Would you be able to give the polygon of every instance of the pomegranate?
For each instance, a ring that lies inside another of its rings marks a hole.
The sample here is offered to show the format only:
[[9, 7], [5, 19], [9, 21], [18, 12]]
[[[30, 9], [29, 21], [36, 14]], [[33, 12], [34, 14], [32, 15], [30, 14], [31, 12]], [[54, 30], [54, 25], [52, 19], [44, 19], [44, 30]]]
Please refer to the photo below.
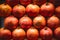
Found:
[[55, 15], [60, 18], [60, 6], [58, 6], [55, 10]]
[[17, 4], [19, 5], [14, 6], [13, 9], [13, 15], [19, 18], [23, 16], [25, 13], [25, 7], [21, 5]]
[[0, 31], [0, 40], [10, 40], [11, 38], [11, 31], [5, 28], [1, 28]]
[[26, 6], [32, 2], [32, 0], [20, 0], [20, 3], [25, 6]]
[[14, 6], [18, 4], [19, 2], [19, 0], [6, 0], [6, 3], [13, 7]]
[[20, 28], [15, 29], [12, 33], [13, 39], [14, 40], [24, 40], [26, 34], [24, 30]]
[[32, 20], [26, 15], [24, 16], [23, 17], [19, 19], [19, 23], [20, 27], [25, 28], [30, 28], [32, 24]]
[[59, 27], [54, 30], [54, 34], [57, 39], [60, 39], [60, 27]]
[[39, 36], [38, 30], [34, 28], [31, 28], [27, 30], [27, 36], [28, 40], [38, 40], [38, 36]]
[[5, 18], [4, 22], [4, 26], [9, 29], [11, 30], [15, 29], [18, 25], [18, 19], [13, 16], [8, 16], [10, 17]]
[[12, 8], [7, 4], [1, 4], [0, 7], [0, 16], [2, 17], [6, 17], [10, 15], [12, 10]]
[[46, 21], [44, 17], [40, 15], [39, 15], [33, 19], [33, 25], [37, 28], [41, 28], [39, 29], [44, 28], [45, 24], [46, 26]]
[[50, 17], [47, 21], [48, 28], [49, 27], [53, 29], [57, 28], [59, 26], [59, 22], [60, 22], [59, 18], [55, 16], [51, 16], [53, 17]]
[[26, 8], [26, 14], [27, 12], [28, 16], [33, 17], [37, 16], [39, 13], [40, 8], [39, 7], [38, 5], [29, 4]]
[[45, 0], [33, 0], [33, 4], [41, 5], [45, 3], [47, 1]]
[[49, 17], [53, 15], [54, 11], [54, 5], [51, 3], [44, 3], [41, 7], [41, 13], [39, 13], [45, 17]]
[[46, 27], [41, 30], [40, 31], [40, 36], [42, 39], [43, 40], [52, 40], [53, 33], [51, 29], [47, 27]]

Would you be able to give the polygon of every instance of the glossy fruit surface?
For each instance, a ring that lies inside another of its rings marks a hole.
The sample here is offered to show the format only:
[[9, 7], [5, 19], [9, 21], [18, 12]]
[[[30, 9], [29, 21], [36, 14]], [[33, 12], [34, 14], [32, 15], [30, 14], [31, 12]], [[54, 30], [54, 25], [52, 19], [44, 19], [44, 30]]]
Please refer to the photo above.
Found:
[[47, 27], [46, 27], [41, 30], [40, 31], [40, 36], [42, 39], [43, 40], [52, 40], [53, 33], [51, 29]]
[[10, 15], [12, 11], [12, 8], [7, 4], [1, 4], [0, 7], [0, 16], [2, 17], [6, 17]]
[[17, 28], [18, 24], [18, 19], [13, 16], [8, 16], [10, 17], [5, 18], [4, 22], [4, 26], [9, 29], [11, 30], [15, 30], [13, 29]]
[[44, 3], [41, 7], [41, 13], [39, 13], [45, 17], [49, 17], [53, 15], [54, 11], [54, 9], [55, 9], [53, 4], [51, 3]]
[[58, 27], [60, 23], [59, 24], [60, 21], [58, 17], [54, 16], [50, 17], [47, 21], [48, 28], [49, 27], [53, 29], [57, 28]]
[[42, 29], [40, 28], [44, 28], [45, 24], [46, 26], [46, 21], [44, 17], [40, 15], [39, 15], [33, 19], [33, 23], [34, 27]]
[[29, 17], [34, 17], [38, 15], [39, 13], [40, 8], [39, 7], [38, 5], [29, 4], [26, 8], [26, 12]]
[[0, 40], [10, 40], [11, 38], [11, 31], [7, 29], [3, 28], [1, 28], [0, 31]]
[[60, 27], [59, 27], [54, 30], [54, 34], [57, 39], [60, 39]]
[[27, 16], [23, 16], [23, 17], [19, 19], [19, 23], [20, 27], [25, 28], [30, 28], [32, 24], [32, 22], [31, 18], [30, 18], [26, 15]]
[[28, 40], [37, 40], [39, 35], [38, 30], [34, 28], [31, 28], [27, 30], [27, 36]]
[[26, 34], [24, 30], [20, 28], [15, 29], [12, 33], [13, 39], [14, 40], [24, 40]]
[[56, 7], [55, 11], [55, 15], [60, 18], [60, 6]]
[[23, 16], [25, 13], [25, 7], [21, 5], [17, 4], [19, 5], [14, 6], [13, 9], [13, 14], [14, 16], [19, 18]]

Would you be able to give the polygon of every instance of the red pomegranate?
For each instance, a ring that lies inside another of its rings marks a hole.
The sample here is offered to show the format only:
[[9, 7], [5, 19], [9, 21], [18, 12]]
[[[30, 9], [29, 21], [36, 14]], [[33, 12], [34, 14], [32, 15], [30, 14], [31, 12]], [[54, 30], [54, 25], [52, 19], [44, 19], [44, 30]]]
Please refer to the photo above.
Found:
[[41, 7], [41, 11], [40, 9], [41, 13], [40, 14], [46, 17], [49, 17], [53, 15], [54, 11], [54, 5], [51, 3], [44, 3]]
[[18, 4], [19, 2], [19, 0], [6, 0], [6, 3], [13, 7], [14, 6]]
[[54, 3], [55, 1], [56, 0], [51, 0], [48, 2]]
[[0, 7], [0, 16], [2, 17], [6, 17], [10, 15], [12, 10], [12, 8], [7, 4], [1, 4]]
[[13, 15], [19, 18], [23, 16], [25, 13], [25, 7], [21, 5], [17, 4], [19, 5], [14, 6], [13, 9]]
[[26, 6], [32, 2], [32, 0], [20, 0], [20, 3], [25, 6]]
[[29, 4], [26, 8], [26, 14], [27, 12], [28, 16], [33, 17], [37, 16], [39, 13], [39, 9], [40, 9], [38, 5]]
[[5, 18], [4, 22], [4, 26], [9, 29], [12, 30], [16, 28], [18, 24], [18, 19], [13, 16], [8, 16], [10, 17]]
[[0, 40], [10, 40], [11, 38], [11, 31], [5, 28], [1, 28], [0, 31]]
[[13, 39], [14, 40], [24, 40], [26, 34], [24, 30], [20, 28], [15, 29], [12, 33]]
[[34, 28], [31, 28], [27, 30], [27, 36], [28, 40], [38, 40], [38, 36], [39, 36], [38, 30]]
[[60, 6], [58, 6], [55, 10], [55, 15], [60, 18]]
[[51, 16], [53, 17], [50, 17], [47, 21], [48, 28], [49, 27], [53, 29], [57, 28], [59, 26], [59, 22], [60, 22], [59, 18], [55, 16]]
[[33, 19], [33, 24], [36, 28], [40, 28], [40, 29], [44, 28], [45, 24], [46, 26], [46, 21], [44, 17], [40, 15], [39, 15]]
[[59, 27], [54, 30], [54, 34], [57, 39], [60, 39], [60, 27]]
[[41, 5], [45, 3], [47, 1], [45, 0], [33, 0], [33, 4]]
[[26, 15], [24, 16], [23, 17], [19, 19], [19, 23], [20, 27], [25, 28], [30, 28], [32, 24], [32, 20]]
[[43, 40], [52, 40], [53, 33], [51, 29], [47, 27], [46, 27], [41, 30], [40, 31], [40, 36], [42, 39]]

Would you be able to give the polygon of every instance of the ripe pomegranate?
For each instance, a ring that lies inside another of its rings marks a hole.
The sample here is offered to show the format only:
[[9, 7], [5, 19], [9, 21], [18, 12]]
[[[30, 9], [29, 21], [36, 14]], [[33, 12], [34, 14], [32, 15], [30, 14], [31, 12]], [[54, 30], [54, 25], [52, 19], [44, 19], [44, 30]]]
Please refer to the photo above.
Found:
[[45, 3], [47, 1], [45, 0], [33, 0], [33, 4], [41, 5]]
[[41, 30], [40, 31], [40, 36], [42, 39], [43, 40], [52, 40], [53, 33], [51, 29], [47, 27], [46, 27]]
[[27, 36], [28, 40], [38, 40], [38, 36], [39, 36], [38, 30], [34, 28], [31, 28], [27, 30]]
[[0, 40], [10, 40], [11, 38], [11, 31], [5, 28], [1, 28], [0, 31]]
[[2, 17], [6, 17], [10, 15], [12, 10], [12, 8], [7, 4], [1, 4], [0, 7], [0, 16]]
[[53, 15], [54, 11], [54, 5], [51, 3], [44, 3], [41, 7], [41, 11], [40, 9], [41, 13], [39, 13], [45, 17], [49, 17]]
[[36, 17], [33, 19], [33, 25], [37, 28], [41, 28], [39, 29], [44, 28], [45, 24], [46, 26], [46, 21], [44, 17], [40, 15]]
[[26, 8], [26, 14], [27, 12], [28, 16], [33, 17], [37, 16], [39, 13], [39, 9], [40, 9], [38, 5], [29, 4]]
[[18, 4], [19, 2], [19, 0], [6, 0], [6, 3], [13, 7], [14, 6]]
[[13, 9], [13, 15], [19, 18], [23, 16], [25, 13], [25, 7], [21, 5], [17, 4], [19, 5], [14, 6]]
[[55, 16], [51, 16], [53, 17], [50, 17], [47, 21], [48, 28], [49, 27], [53, 29], [57, 28], [59, 26], [59, 22], [60, 22], [59, 18]]
[[5, 18], [4, 22], [4, 26], [9, 29], [12, 30], [16, 28], [18, 24], [18, 19], [13, 16], [8, 16], [10, 17]]
[[24, 40], [26, 34], [24, 30], [20, 28], [15, 29], [12, 33], [13, 39], [14, 40]]
[[54, 30], [54, 34], [57, 39], [60, 39], [60, 27], [59, 27]]
[[58, 6], [55, 10], [55, 15], [60, 18], [60, 6]]
[[25, 6], [26, 6], [32, 2], [32, 0], [20, 0], [20, 3]]
[[55, 1], [56, 0], [51, 0], [48, 2], [54, 3]]
[[19, 23], [20, 27], [25, 28], [30, 28], [32, 24], [32, 20], [26, 15], [24, 16], [23, 17], [19, 19]]

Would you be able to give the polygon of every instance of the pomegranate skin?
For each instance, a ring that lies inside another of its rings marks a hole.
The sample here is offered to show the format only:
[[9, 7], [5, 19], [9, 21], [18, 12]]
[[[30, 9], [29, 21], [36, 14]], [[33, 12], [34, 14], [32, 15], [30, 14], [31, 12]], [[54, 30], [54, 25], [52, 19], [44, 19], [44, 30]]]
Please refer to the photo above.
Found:
[[52, 40], [53, 33], [51, 29], [47, 27], [46, 27], [40, 30], [40, 36], [42, 39], [43, 40]]
[[0, 40], [10, 40], [11, 38], [11, 31], [7, 29], [3, 28], [1, 28], [0, 31]]
[[23, 17], [19, 19], [19, 23], [20, 27], [25, 28], [23, 29], [27, 29], [31, 27], [32, 25], [32, 20], [26, 15], [27, 16], [23, 16]]
[[14, 6], [13, 9], [13, 15], [18, 18], [22, 17], [25, 13], [25, 7], [21, 5], [17, 4], [19, 5]]
[[32, 0], [21, 0], [23, 1], [20, 0], [20, 3], [25, 6], [26, 6], [32, 2]]
[[8, 16], [10, 17], [6, 17], [4, 21], [4, 24], [5, 28], [9, 29], [10, 30], [15, 30], [13, 29], [17, 28], [18, 24], [18, 19], [13, 16]]
[[27, 30], [27, 36], [28, 40], [38, 40], [38, 36], [39, 36], [38, 30], [34, 28], [31, 28]]
[[45, 17], [49, 17], [53, 15], [55, 7], [54, 6], [52, 3], [47, 3], [49, 4], [45, 3], [41, 6], [41, 9], [40, 12], [41, 10], [40, 14]]
[[5, 17], [10, 16], [11, 12], [12, 12], [12, 8], [7, 4], [1, 4], [0, 7], [0, 17]]
[[33, 4], [36, 4], [40, 6], [41, 5], [47, 2], [45, 1], [47, 0], [33, 0]]
[[23, 29], [19, 28], [16, 29], [12, 32], [13, 40], [24, 40], [24, 39], [26, 35], [25, 31]]
[[19, 0], [6, 0], [6, 3], [11, 6], [13, 7], [14, 6], [18, 4], [19, 2]]
[[47, 21], [48, 28], [49, 27], [52, 29], [54, 29], [58, 27], [60, 23], [59, 24], [60, 21], [58, 17], [54, 16], [50, 17]]
[[55, 11], [55, 15], [60, 18], [60, 6], [56, 7]]
[[29, 17], [36, 17], [39, 13], [40, 8], [39, 7], [38, 5], [29, 4], [26, 8], [26, 12]]
[[33, 23], [34, 27], [41, 29], [45, 27], [46, 23], [46, 21], [44, 17], [40, 15], [39, 15], [33, 19]]
[[56, 28], [54, 31], [54, 35], [56, 38], [60, 40], [60, 27]]

